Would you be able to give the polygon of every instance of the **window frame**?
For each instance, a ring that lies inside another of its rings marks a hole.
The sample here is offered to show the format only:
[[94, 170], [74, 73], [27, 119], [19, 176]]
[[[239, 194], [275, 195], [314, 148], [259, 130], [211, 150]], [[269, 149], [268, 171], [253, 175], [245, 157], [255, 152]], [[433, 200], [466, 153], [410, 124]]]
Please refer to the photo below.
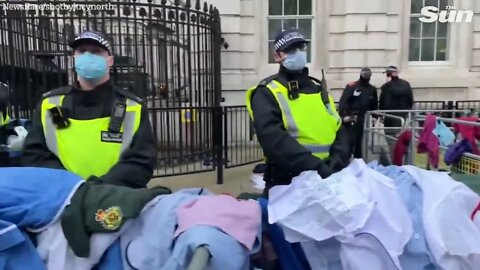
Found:
[[315, 39], [315, 19], [316, 3], [317, 1], [313, 0], [309, 0], [311, 3], [311, 15], [298, 15], [300, 7], [299, 3], [301, 0], [295, 0], [297, 3], [297, 15], [270, 15], [269, 13], [270, 1], [280, 1], [282, 6], [282, 14], [285, 12], [284, 7], [284, 0], [268, 0], [263, 2], [267, 4], [265, 4], [264, 12], [267, 14], [265, 21], [264, 33], [266, 33], [266, 42], [264, 41], [264, 47], [267, 53], [266, 56], [266, 61], [268, 65], [278, 65], [274, 62], [270, 62], [270, 58], [273, 52], [269, 49], [269, 43], [275, 41], [270, 39], [269, 34], [269, 26], [270, 20], [274, 19], [281, 20], [297, 20], [297, 27], [298, 25], [298, 20], [310, 20], [311, 26], [311, 31], [308, 45], [310, 51], [309, 55], [310, 60], [307, 64], [312, 65], [315, 58], [315, 42], [313, 42]]
[[[447, 29], [446, 44], [447, 42], [446, 60], [422, 61], [410, 61], [410, 49], [411, 31], [410, 31], [413, 19], [417, 19], [422, 14], [418, 13], [411, 13], [412, 2], [417, 0], [408, 0], [410, 1], [405, 1], [407, 13], [406, 27], [407, 31], [406, 38], [406, 56], [405, 56], [408, 66], [416, 67], [429, 66], [450, 66], [452, 63], [452, 59], [454, 59], [455, 43], [452, 37], [454, 37], [456, 32], [455, 24], [448, 23]], [[421, 41], [426, 39], [422, 38], [423, 32], [423, 22], [420, 25], [420, 37], [416, 39]], [[435, 50], [437, 45], [438, 37], [437, 39], [438, 29], [438, 25], [435, 28]], [[453, 0], [447, 0], [449, 1], [448, 5], [454, 5]], [[425, 0], [421, 0], [422, 2], [422, 6], [425, 6]], [[419, 58], [421, 58], [421, 45], [420, 48], [420, 53]]]

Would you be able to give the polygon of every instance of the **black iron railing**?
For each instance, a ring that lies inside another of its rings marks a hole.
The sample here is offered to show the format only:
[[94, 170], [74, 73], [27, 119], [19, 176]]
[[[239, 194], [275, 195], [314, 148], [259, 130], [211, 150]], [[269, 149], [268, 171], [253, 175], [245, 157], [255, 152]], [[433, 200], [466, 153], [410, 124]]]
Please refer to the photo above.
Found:
[[229, 107], [224, 107], [224, 153], [225, 167], [229, 168], [241, 166], [261, 161], [263, 158], [263, 152], [257, 140], [252, 122], [247, 110], [246, 106], [231, 106]]
[[[220, 106], [221, 96], [220, 92], [221, 86], [220, 47], [222, 42], [219, 11], [212, 6], [198, 0], [174, 1], [142, 1], [128, 0], [98, 1], [53, 0], [39, 1], [11, 1], [10, 6], [0, 5], [0, 81], [7, 83], [10, 89], [11, 113], [13, 117], [30, 118], [43, 93], [53, 89], [73, 83], [77, 78], [73, 68], [73, 55], [68, 45], [80, 31], [91, 30], [103, 32], [111, 44], [114, 62], [111, 72], [113, 82], [119, 86], [128, 87], [132, 92], [145, 99], [158, 147], [158, 165], [154, 175], [163, 176], [213, 170], [216, 165], [216, 156], [223, 150], [221, 144], [223, 117]], [[39, 5], [56, 7], [54, 8], [35, 8]]]
[[455, 106], [458, 109], [476, 110], [480, 110], [480, 100], [469, 100], [467, 101], [456, 101]]
[[[255, 132], [247, 110], [246, 106], [225, 106], [223, 109], [225, 124], [223, 134], [223, 144], [224, 153], [221, 159], [224, 159], [225, 168], [235, 167], [263, 161], [263, 153], [256, 139]], [[480, 101], [459, 101], [455, 102], [451, 101], [416, 101], [414, 105], [414, 109], [421, 110], [452, 110], [456, 109], [461, 110], [475, 110], [480, 111]], [[455, 116], [450, 113], [450, 115], [444, 115], [447, 117], [451, 117]]]

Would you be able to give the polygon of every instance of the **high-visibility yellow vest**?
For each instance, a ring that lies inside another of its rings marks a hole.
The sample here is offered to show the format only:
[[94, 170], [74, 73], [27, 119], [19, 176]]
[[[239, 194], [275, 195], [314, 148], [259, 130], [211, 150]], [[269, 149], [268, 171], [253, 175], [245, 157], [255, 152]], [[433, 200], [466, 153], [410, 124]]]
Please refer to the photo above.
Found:
[[119, 134], [112, 134], [108, 132], [110, 117], [100, 118], [89, 120], [81, 120], [69, 119], [70, 123], [68, 127], [59, 130], [54, 123], [50, 114], [50, 109], [61, 106], [65, 95], [58, 95], [45, 98], [42, 102], [41, 109], [41, 115], [42, 123], [48, 149], [58, 157], [67, 171], [74, 173], [86, 179], [91, 175], [99, 177], [107, 173], [119, 160], [121, 155], [130, 145], [134, 136], [140, 125], [141, 111], [141, 105], [135, 101], [127, 98], [126, 103], [126, 113]]
[[[331, 146], [335, 140], [337, 132], [341, 125], [341, 118], [337, 112], [333, 98], [329, 95], [329, 104], [325, 105], [319, 92], [311, 94], [300, 93], [297, 99], [289, 99], [288, 89], [278, 81], [272, 80], [266, 87], [272, 92], [282, 112], [283, 124], [288, 133], [315, 156], [324, 159], [329, 157], [330, 150]], [[255, 121], [251, 105], [251, 98], [257, 86], [247, 90], [246, 99], [246, 104], [252, 121]]]
[[0, 126], [2, 126], [8, 123], [10, 119], [8, 114], [4, 115], [3, 114], [0, 110]]

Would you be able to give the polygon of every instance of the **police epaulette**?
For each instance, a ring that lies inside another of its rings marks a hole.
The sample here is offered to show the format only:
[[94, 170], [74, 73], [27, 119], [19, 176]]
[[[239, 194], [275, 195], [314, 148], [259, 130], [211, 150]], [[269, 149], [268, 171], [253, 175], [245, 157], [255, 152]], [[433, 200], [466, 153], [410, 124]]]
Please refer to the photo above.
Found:
[[258, 87], [265, 87], [270, 83], [268, 81], [264, 80], [262, 80], [258, 85]]
[[138, 103], [141, 104], [145, 101], [144, 100], [130, 91], [128, 87], [115, 87], [115, 90], [121, 95], [132, 100], [133, 100]]
[[70, 93], [72, 89], [72, 86], [66, 86], [62, 87], [54, 89], [42, 94], [42, 99], [43, 99], [54, 96], [62, 95], [66, 95]]
[[264, 79], [259, 82], [258, 87], [265, 87], [272, 81], [278, 78], [278, 74], [274, 74], [276, 75], [273, 75]]

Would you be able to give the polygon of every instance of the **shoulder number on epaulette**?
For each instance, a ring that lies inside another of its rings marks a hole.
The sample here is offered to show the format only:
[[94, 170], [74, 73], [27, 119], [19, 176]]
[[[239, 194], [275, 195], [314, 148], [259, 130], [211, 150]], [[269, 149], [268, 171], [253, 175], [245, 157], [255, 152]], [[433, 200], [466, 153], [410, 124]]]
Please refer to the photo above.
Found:
[[52, 93], [52, 91], [48, 91], [48, 92], [42, 94], [42, 98], [46, 98], [50, 96]]
[[269, 82], [268, 82], [265, 80], [261, 81], [258, 85], [258, 87], [266, 87], [267, 86]]
[[71, 88], [70, 86], [66, 86], [66, 87], [57, 88], [47, 92], [43, 94], [42, 93], [42, 98], [46, 98], [54, 96], [62, 95], [66, 95], [71, 92]]
[[129, 87], [122, 87], [120, 88], [116, 88], [118, 93], [119, 93], [125, 97], [130, 99], [140, 104], [142, 104], [144, 100], [140, 97], [131, 92]]

